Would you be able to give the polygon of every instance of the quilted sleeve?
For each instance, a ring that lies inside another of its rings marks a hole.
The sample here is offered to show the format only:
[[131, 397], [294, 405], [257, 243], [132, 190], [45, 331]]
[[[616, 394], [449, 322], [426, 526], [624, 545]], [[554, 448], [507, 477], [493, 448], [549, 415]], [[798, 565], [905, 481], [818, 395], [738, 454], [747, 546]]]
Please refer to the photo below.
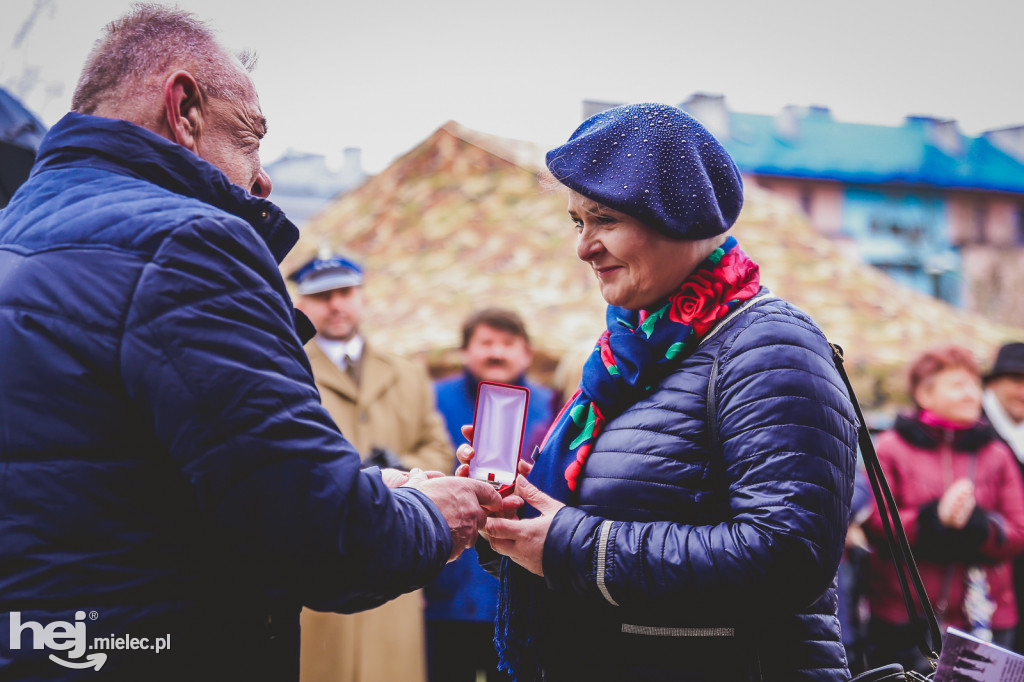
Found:
[[300, 603], [322, 610], [352, 611], [371, 607], [427, 583], [438, 574], [451, 552], [450, 530], [437, 509], [424, 495], [410, 489], [390, 491], [375, 473], [359, 472], [360, 459], [323, 409], [295, 328], [279, 272], [266, 246], [248, 225], [238, 220], [204, 218], [173, 231], [144, 268], [126, 318], [121, 363], [124, 385], [176, 469], [191, 483], [202, 520], [227, 556], [237, 561], [240, 575], [260, 574]]
[[722, 522], [706, 525], [667, 522], [613, 521], [596, 517], [574, 508], [562, 508], [554, 519], [545, 545], [544, 568], [549, 587], [574, 591], [615, 605], [684, 614], [688, 611], [749, 614], [760, 609], [802, 608], [816, 601], [832, 584], [842, 551], [853, 489], [856, 458], [856, 421], [849, 398], [831, 359], [831, 352], [821, 332], [795, 315], [778, 313], [760, 316], [723, 344], [713, 388], [717, 399], [717, 427], [722, 451], [710, 455], [728, 491]]

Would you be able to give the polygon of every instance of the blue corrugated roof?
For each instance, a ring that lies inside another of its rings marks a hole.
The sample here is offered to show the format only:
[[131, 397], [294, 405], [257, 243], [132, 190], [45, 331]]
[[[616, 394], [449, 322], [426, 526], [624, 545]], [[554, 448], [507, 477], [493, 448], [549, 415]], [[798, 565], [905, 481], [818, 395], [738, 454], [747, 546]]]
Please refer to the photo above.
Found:
[[781, 130], [777, 118], [771, 116], [730, 112], [730, 132], [721, 140], [742, 171], [759, 174], [833, 180], [853, 184], [899, 184], [1024, 193], [1024, 164], [995, 146], [985, 137], [974, 138], [955, 133], [959, 149], [948, 153], [931, 139], [934, 122], [923, 118], [909, 118], [899, 127], [838, 122], [827, 113], [813, 110], [795, 118], [795, 125], [788, 131]]

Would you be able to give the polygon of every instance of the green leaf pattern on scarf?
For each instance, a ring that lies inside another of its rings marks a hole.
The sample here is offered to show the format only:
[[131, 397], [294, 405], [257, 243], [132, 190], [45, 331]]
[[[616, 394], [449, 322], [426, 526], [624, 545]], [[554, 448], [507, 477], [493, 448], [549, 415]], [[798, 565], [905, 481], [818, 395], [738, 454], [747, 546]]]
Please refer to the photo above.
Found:
[[639, 326], [639, 328], [645, 335], [649, 339], [652, 335], [657, 322], [661, 319], [668, 310], [671, 304], [672, 303], [667, 303], [655, 312], [650, 314]]
[[[570, 450], [577, 448], [591, 438], [594, 432], [597, 419], [596, 414], [593, 408], [593, 403], [586, 404], [586, 421], [582, 428], [581, 433], [574, 439], [570, 445]], [[580, 416], [582, 411], [574, 408], [572, 415], [573, 420], [577, 426], [581, 426]], [[581, 409], [585, 405], [580, 405], [576, 407]]]
[[665, 359], [670, 360], [674, 359], [677, 356], [685, 349], [686, 343], [684, 342], [676, 342], [669, 347], [665, 353]]

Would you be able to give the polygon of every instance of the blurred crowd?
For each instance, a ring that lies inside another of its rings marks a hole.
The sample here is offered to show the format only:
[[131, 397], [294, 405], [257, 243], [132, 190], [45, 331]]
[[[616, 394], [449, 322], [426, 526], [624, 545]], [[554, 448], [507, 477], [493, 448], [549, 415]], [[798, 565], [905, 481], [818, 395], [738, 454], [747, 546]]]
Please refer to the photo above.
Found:
[[[1024, 652], [1024, 633], [1021, 628], [1022, 604], [1018, 596], [1024, 594], [1024, 488], [1021, 475], [1024, 459], [1024, 342], [1002, 345], [986, 372], [981, 370], [971, 350], [953, 345], [935, 346], [911, 361], [907, 371], [908, 391], [913, 405], [897, 416], [892, 426], [874, 437], [879, 460], [894, 497], [923, 581], [942, 627], [953, 626], [1004, 647]], [[862, 470], [857, 482], [844, 559], [839, 573], [840, 619], [852, 671], [894, 661], [923, 673], [931, 670], [914, 645], [920, 639], [910, 624], [877, 509]]]

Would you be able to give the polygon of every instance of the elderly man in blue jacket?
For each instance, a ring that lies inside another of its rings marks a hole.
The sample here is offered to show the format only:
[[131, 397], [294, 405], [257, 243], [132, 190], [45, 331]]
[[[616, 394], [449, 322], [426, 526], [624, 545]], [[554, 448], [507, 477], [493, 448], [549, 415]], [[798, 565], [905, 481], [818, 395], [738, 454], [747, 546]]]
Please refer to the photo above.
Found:
[[204, 25], [188, 13], [145, 4], [109, 26], [85, 65], [69, 114], [48, 133], [31, 176], [0, 215], [0, 679], [75, 680], [89, 667], [112, 680], [295, 680], [298, 674], [298, 614], [301, 606], [349, 612], [369, 608], [430, 582], [448, 560], [473, 543], [484, 516], [502, 502], [483, 482], [360, 470], [360, 459], [321, 406], [301, 341], [312, 331], [292, 307], [277, 264], [297, 240], [297, 230], [266, 198], [272, 188], [257, 153], [266, 128], [255, 91], [242, 63], [228, 54]]

